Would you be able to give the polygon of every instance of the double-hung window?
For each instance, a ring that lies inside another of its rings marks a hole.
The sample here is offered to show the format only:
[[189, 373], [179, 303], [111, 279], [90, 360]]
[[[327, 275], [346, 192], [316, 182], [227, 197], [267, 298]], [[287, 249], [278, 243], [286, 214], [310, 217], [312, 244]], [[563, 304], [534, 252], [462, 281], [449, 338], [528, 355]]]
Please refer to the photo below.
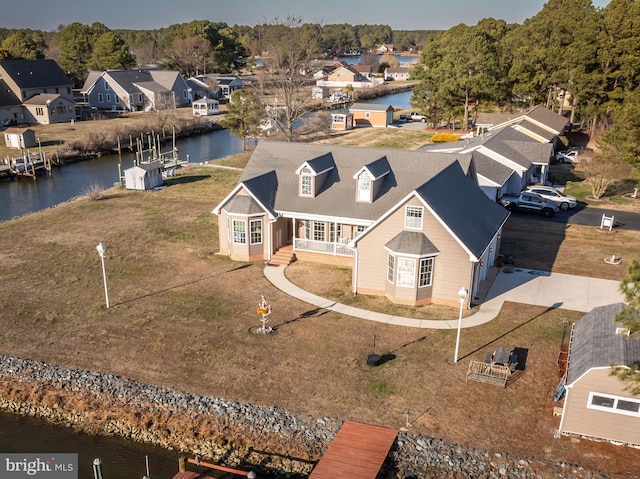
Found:
[[303, 171], [300, 176], [300, 192], [301, 196], [313, 196], [313, 178], [311, 174], [307, 174]]
[[258, 219], [259, 220], [250, 220], [250, 244], [257, 244], [262, 243], [262, 220]]
[[432, 282], [433, 262], [433, 258], [420, 258], [419, 281], [419, 287], [424, 287], [431, 286]]
[[233, 239], [234, 243], [239, 244], [246, 244], [246, 221], [242, 220], [233, 220]]
[[405, 228], [410, 229], [422, 229], [423, 221], [423, 208], [419, 206], [406, 206], [405, 211], [405, 220], [404, 224]]
[[387, 280], [391, 283], [395, 282], [394, 281], [395, 269], [395, 258], [392, 254], [388, 254], [387, 273]]

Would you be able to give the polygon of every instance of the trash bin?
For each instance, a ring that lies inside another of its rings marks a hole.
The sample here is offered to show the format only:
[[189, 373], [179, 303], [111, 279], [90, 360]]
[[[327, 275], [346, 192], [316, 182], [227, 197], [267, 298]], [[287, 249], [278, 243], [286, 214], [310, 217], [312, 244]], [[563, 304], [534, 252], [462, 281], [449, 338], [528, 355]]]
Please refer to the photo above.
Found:
[[371, 354], [367, 356], [367, 365], [373, 367], [377, 366], [379, 363], [381, 359], [381, 355], [377, 354]]

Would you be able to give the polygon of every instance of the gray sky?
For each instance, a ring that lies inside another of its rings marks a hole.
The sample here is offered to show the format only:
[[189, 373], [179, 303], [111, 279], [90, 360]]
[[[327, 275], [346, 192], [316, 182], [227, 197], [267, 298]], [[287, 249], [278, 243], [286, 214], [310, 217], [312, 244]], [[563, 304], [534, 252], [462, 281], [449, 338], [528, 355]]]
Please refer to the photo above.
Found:
[[[252, 26], [265, 20], [270, 21], [288, 16], [301, 17], [304, 22], [325, 24], [344, 23], [353, 25], [362, 24], [386, 24], [397, 30], [439, 29], [444, 30], [460, 23], [474, 25], [481, 19], [491, 17], [513, 23], [521, 23], [541, 10], [545, 0], [400, 0], [397, 4], [392, 0], [323, 0], [319, 1], [301, 0], [67, 0], [16, 0], [3, 7], [0, 17], [0, 27], [17, 28], [29, 28], [48, 31], [55, 30], [58, 26], [78, 22], [85, 24], [99, 22], [111, 29], [154, 29], [195, 20], [206, 20]], [[610, 0], [592, 0], [595, 6], [604, 7]]]

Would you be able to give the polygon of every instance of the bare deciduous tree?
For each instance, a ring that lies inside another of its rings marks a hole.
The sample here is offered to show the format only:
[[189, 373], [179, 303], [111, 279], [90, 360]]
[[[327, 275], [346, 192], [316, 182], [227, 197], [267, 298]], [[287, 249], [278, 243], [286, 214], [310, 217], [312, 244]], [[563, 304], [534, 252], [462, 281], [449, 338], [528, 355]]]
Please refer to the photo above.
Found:
[[604, 159], [600, 157], [595, 157], [591, 158], [585, 158], [580, 161], [580, 170], [585, 174], [585, 182], [590, 185], [593, 198], [600, 199], [612, 190], [615, 186], [617, 182], [621, 180], [630, 173], [631, 166], [627, 163], [611, 159]]
[[271, 116], [288, 141], [293, 141], [295, 136], [294, 123], [311, 110], [312, 100], [310, 92], [310, 79], [303, 74], [307, 64], [317, 52], [319, 33], [313, 30], [313, 26], [303, 24], [300, 18], [288, 17], [283, 23], [276, 19], [265, 32], [264, 43], [264, 49], [269, 52], [265, 64], [270, 76], [270, 85], [275, 91], [277, 102]]

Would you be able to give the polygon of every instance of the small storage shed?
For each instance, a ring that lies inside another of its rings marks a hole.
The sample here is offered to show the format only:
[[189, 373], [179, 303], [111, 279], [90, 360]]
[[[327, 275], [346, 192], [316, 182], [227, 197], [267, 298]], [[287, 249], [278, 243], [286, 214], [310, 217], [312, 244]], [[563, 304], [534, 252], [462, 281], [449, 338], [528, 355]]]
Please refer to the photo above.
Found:
[[197, 100], [192, 103], [192, 109], [193, 115], [200, 116], [206, 116], [218, 114], [220, 113], [219, 106], [219, 101], [214, 99], [208, 98], [203, 98], [198, 100]]
[[331, 113], [331, 130], [338, 131], [343, 131], [353, 129], [354, 123], [354, 115], [349, 112], [342, 112], [338, 113]]
[[392, 105], [367, 103], [355, 103], [348, 109], [354, 116], [355, 127], [362, 126], [385, 127], [393, 123], [393, 117], [394, 109]]
[[163, 164], [158, 161], [147, 163], [143, 163], [124, 170], [125, 184], [125, 189], [136, 190], [148, 190], [163, 185], [162, 171], [163, 169]]
[[629, 338], [622, 324], [614, 322], [615, 315], [624, 308], [624, 304], [618, 303], [595, 308], [573, 325], [569, 347], [566, 378], [566, 391], [559, 430], [562, 435], [577, 436], [600, 441], [606, 440], [616, 444], [624, 444], [640, 448], [640, 397], [633, 395], [617, 377], [611, 375], [612, 364], [625, 368], [640, 362], [640, 340]]
[[22, 149], [27, 148], [35, 147], [37, 143], [34, 130], [29, 129], [17, 128], [13, 127], [11, 128], [7, 128], [4, 132], [6, 146], [10, 148]]
[[330, 96], [329, 89], [330, 88], [325, 87], [317, 86], [312, 88], [312, 98], [315, 99], [325, 99], [329, 97]]

